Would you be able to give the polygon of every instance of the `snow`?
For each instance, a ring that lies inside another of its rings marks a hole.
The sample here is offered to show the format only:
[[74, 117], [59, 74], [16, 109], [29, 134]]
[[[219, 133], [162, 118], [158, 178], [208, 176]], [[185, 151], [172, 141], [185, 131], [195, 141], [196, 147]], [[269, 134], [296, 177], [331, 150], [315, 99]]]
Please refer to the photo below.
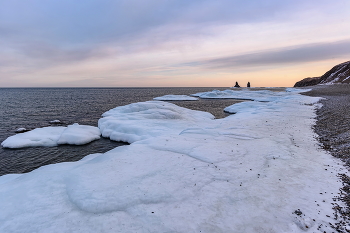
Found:
[[213, 115], [206, 112], [196, 111], [180, 107], [174, 104], [161, 101], [149, 101], [147, 102], [135, 103], [112, 109], [102, 115], [104, 117], [99, 120], [98, 125], [101, 131], [103, 137], [106, 137], [116, 141], [122, 141], [132, 143], [137, 141], [168, 134], [179, 134], [182, 130], [192, 126], [198, 125], [198, 127], [208, 121], [214, 119]]
[[235, 104], [225, 108], [224, 111], [229, 113], [233, 113], [244, 112], [247, 114], [249, 113], [253, 114], [257, 114], [263, 109], [266, 111], [270, 109], [272, 111], [277, 111], [278, 109], [279, 108], [272, 103], [270, 102], [262, 102], [254, 101], [250, 101], [248, 102], [243, 102]]
[[[330, 223], [334, 223], [332, 207], [333, 198], [341, 186], [337, 174], [343, 167], [340, 162], [319, 148], [311, 127], [315, 122], [315, 107], [319, 98], [304, 96], [295, 91], [278, 93], [268, 92], [252, 93], [251, 99], [270, 98], [270, 102], [251, 101], [233, 105], [229, 109], [236, 113], [225, 118], [213, 120], [212, 114], [182, 108], [170, 103], [159, 101], [142, 102], [115, 108], [105, 113], [99, 121], [99, 126], [103, 135], [112, 139], [132, 142], [131, 145], [118, 147], [104, 154], [92, 154], [77, 162], [62, 163], [45, 166], [26, 174], [0, 176], [0, 232], [272, 232], [331, 232]], [[205, 97], [211, 94], [201, 93]]]
[[38, 128], [24, 133], [18, 134], [11, 136], [0, 144], [5, 148], [18, 148], [31, 147], [44, 146], [49, 147], [56, 146], [62, 144], [83, 145], [100, 138], [100, 131], [97, 127], [75, 124], [64, 127], [50, 127]]
[[99, 128], [91, 126], [85, 125], [80, 125], [76, 123], [75, 124], [67, 126], [66, 128], [60, 136], [57, 142], [59, 144], [60, 144], [83, 145], [95, 140], [100, 139], [101, 132], [100, 132]]
[[210, 92], [205, 92], [193, 94], [191, 95], [194, 96], [205, 99], [239, 99], [246, 100], [267, 101], [273, 101], [278, 99], [284, 96], [288, 96], [289, 92], [293, 92], [298, 93], [308, 91], [303, 89], [286, 88], [286, 92], [279, 92], [267, 90], [261, 90], [257, 91], [248, 89], [233, 90], [229, 89], [224, 91], [214, 90]]
[[155, 97], [154, 100], [169, 101], [195, 101], [199, 99], [197, 98], [185, 95], [166, 95], [159, 97]]
[[[328, 85], [331, 85], [339, 81], [340, 77], [337, 77], [335, 78], [329, 82], [325, 83]], [[333, 76], [332, 74], [331, 78]]]

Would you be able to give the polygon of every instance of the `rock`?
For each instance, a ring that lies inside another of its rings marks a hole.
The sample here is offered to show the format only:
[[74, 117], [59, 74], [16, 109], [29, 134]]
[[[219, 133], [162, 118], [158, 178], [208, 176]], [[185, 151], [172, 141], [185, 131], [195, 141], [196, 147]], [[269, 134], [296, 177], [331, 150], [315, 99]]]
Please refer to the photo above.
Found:
[[300, 81], [295, 83], [294, 87], [300, 87], [316, 85], [321, 84], [327, 84], [325, 85], [334, 84], [340, 84], [345, 83], [349, 84], [350, 82], [350, 61], [346, 61], [348, 62], [345, 62], [335, 66], [330, 70], [323, 75], [319, 77], [312, 77], [306, 78]]
[[312, 78], [306, 78], [300, 81], [295, 83], [294, 87], [302, 87], [315, 85], [319, 84], [320, 77], [314, 77]]
[[240, 88], [240, 85], [238, 83], [237, 81], [234, 87]]
[[16, 129], [15, 133], [21, 133], [29, 131], [30, 130], [28, 130], [25, 128], [20, 128]]
[[51, 124], [60, 124], [62, 122], [59, 120], [54, 120], [49, 122]]
[[301, 216], [299, 215], [302, 215], [302, 211], [301, 213], [300, 209], [296, 210], [295, 209], [294, 214]]
[[248, 82], [247, 85], [248, 88], [250, 88], [250, 82]]

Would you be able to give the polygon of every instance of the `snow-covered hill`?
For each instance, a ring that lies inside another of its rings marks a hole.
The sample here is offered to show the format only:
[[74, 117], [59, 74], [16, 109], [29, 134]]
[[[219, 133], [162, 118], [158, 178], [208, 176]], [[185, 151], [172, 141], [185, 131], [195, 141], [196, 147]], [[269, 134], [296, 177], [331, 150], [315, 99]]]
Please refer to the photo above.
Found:
[[330, 70], [320, 77], [306, 78], [298, 82], [293, 86], [295, 87], [299, 87], [315, 85], [319, 84], [323, 84], [330, 85], [328, 84], [350, 83], [350, 61], [346, 61], [348, 62], [345, 62], [335, 66]]

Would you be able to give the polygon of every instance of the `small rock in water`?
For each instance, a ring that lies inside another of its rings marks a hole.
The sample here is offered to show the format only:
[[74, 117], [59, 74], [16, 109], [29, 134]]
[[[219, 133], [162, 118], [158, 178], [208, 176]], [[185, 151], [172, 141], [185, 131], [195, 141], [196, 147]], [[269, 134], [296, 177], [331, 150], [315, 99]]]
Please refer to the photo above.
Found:
[[51, 124], [58, 124], [62, 122], [59, 120], [54, 120], [49, 122]]
[[25, 128], [19, 128], [14, 132], [19, 133], [21, 133], [29, 131], [30, 130], [28, 130]]
[[240, 85], [237, 83], [239, 82], [236, 82], [234, 87], [238, 87], [239, 89]]

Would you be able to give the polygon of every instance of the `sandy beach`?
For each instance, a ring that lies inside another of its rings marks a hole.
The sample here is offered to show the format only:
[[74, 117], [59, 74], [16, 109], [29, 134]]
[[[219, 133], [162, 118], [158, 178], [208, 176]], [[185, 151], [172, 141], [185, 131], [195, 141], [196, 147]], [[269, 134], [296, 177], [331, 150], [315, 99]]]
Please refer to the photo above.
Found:
[[[314, 128], [316, 133], [319, 135], [319, 140], [325, 150], [329, 151], [333, 156], [339, 158], [344, 161], [345, 166], [349, 169], [350, 167], [350, 128], [349, 130], [350, 122], [350, 85], [346, 84], [342, 84], [340, 85], [324, 85], [312, 86], [312, 91], [304, 93], [305, 95], [322, 97], [325, 98], [320, 101], [323, 106], [317, 110], [317, 121]], [[349, 223], [350, 219], [350, 178], [345, 174], [339, 174], [340, 177], [343, 183], [343, 187], [339, 193], [339, 199], [346, 203], [347, 208], [341, 208], [335, 205], [334, 210], [339, 213], [340, 221], [340, 225], [344, 226]], [[335, 228], [339, 230], [339, 226]]]

